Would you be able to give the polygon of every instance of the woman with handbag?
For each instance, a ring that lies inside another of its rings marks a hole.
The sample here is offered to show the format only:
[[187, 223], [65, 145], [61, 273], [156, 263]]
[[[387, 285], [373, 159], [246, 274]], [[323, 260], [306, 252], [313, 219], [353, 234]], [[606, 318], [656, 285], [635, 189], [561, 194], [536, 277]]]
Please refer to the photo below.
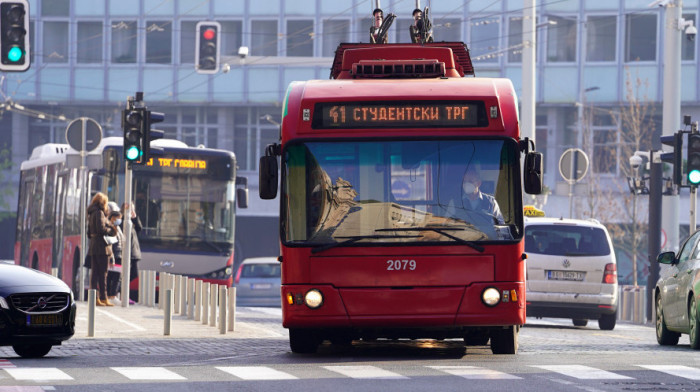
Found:
[[92, 273], [91, 278], [91, 287], [98, 290], [99, 295], [96, 301], [97, 306], [114, 306], [107, 298], [107, 269], [110, 257], [112, 256], [112, 246], [108, 238], [116, 235], [116, 229], [112, 223], [107, 219], [108, 207], [108, 198], [104, 193], [98, 192], [93, 198], [87, 211], [88, 215], [88, 223], [89, 253], [91, 260]]

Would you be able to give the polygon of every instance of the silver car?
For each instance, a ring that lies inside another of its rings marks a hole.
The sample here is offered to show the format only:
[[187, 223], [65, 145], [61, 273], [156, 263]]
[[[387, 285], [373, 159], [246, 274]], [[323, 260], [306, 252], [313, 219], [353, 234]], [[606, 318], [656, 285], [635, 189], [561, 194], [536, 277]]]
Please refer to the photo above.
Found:
[[237, 306], [268, 306], [281, 307], [281, 264], [276, 257], [258, 257], [252, 258], [244, 259], [237, 272], [234, 283], [236, 290], [236, 302]]

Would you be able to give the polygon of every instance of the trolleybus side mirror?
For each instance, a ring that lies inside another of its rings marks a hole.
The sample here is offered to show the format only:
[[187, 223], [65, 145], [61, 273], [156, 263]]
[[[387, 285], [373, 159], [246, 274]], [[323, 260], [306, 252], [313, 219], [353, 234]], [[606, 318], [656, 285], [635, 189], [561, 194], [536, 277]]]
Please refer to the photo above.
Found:
[[238, 208], [248, 208], [249, 200], [249, 191], [247, 185], [247, 177], [243, 177], [237, 176], [236, 179], [236, 186], [241, 185], [242, 187], [236, 189], [236, 194], [237, 204]]
[[259, 163], [259, 194], [261, 199], [268, 200], [274, 199], [277, 195], [278, 179], [278, 165], [276, 156], [265, 155], [261, 157]]
[[543, 189], [542, 166], [543, 165], [542, 158], [542, 153], [536, 152], [528, 152], [525, 157], [523, 176], [523, 180], [525, 192], [529, 194], [541, 194]]

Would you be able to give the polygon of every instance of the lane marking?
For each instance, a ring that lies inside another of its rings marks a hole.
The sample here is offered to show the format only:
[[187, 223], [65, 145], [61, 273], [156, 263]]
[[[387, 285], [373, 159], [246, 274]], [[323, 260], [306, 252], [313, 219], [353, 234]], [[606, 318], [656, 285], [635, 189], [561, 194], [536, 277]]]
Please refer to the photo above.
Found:
[[186, 378], [162, 367], [111, 367], [111, 369], [132, 380], [186, 380]]
[[73, 378], [64, 372], [56, 368], [6, 368], [5, 371], [16, 380], [36, 381], [73, 380]]
[[543, 366], [533, 366], [531, 367], [539, 368], [571, 377], [579, 379], [631, 379], [633, 378], [622, 375], [598, 369], [581, 365], [545, 365]]
[[290, 374], [267, 367], [261, 366], [243, 366], [239, 367], [215, 367], [218, 369], [244, 380], [291, 380], [298, 378]]
[[100, 309], [96, 309], [97, 313], [103, 314], [117, 321], [129, 326], [134, 329], [138, 331], [146, 331], [146, 329], [136, 324], [130, 322], [112, 314], [109, 312]]
[[496, 380], [499, 379], [521, 379], [521, 377], [489, 369], [472, 366], [428, 366], [428, 368], [434, 369], [453, 375], [468, 379]]
[[[49, 390], [56, 390], [52, 387], [42, 386], [0, 386], [0, 392], [43, 392]], [[52, 388], [54, 389], [47, 389]]]
[[679, 377], [684, 378], [691, 380], [700, 380], [700, 369], [679, 365], [635, 365], [637, 366], [651, 370], [662, 372], [668, 374]]
[[324, 366], [323, 368], [346, 376], [351, 378], [360, 379], [407, 379], [409, 378], [374, 366]]

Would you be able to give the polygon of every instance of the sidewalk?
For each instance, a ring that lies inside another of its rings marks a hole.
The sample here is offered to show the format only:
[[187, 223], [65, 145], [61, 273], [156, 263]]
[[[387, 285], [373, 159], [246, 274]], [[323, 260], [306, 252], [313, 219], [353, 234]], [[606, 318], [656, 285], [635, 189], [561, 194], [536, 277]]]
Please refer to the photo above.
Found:
[[[277, 309], [266, 310], [250, 308], [237, 309], [236, 314], [235, 330], [220, 334], [219, 326], [210, 326], [178, 314], [172, 316], [170, 336], [164, 336], [164, 315], [161, 309], [136, 304], [123, 307], [117, 300], [114, 307], [95, 307], [95, 328], [94, 337], [87, 337], [88, 325], [88, 303], [77, 301], [77, 312], [75, 334], [72, 339], [106, 339], [162, 338], [214, 338], [229, 339], [242, 338], [246, 339], [257, 338], [278, 338], [287, 337], [281, 325], [281, 316], [276, 315]], [[260, 323], [261, 318], [270, 320]]]

